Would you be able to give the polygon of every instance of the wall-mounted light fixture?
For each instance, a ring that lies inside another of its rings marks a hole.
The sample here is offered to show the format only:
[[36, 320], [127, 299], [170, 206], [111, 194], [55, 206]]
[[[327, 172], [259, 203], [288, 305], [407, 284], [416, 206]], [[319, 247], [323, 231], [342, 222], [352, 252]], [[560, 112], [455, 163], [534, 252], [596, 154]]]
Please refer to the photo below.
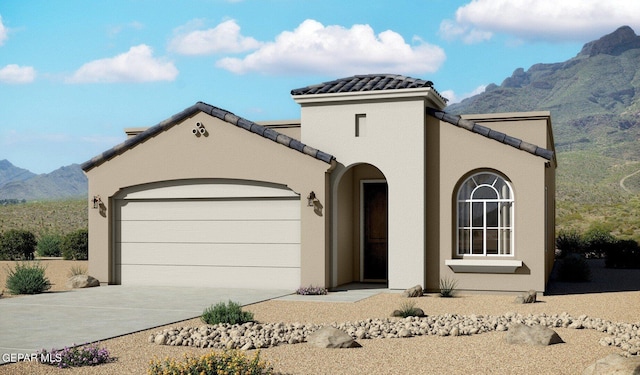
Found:
[[308, 196], [307, 198], [309, 207], [313, 207], [315, 202], [317, 201], [316, 195], [315, 195], [314, 191], [311, 191]]
[[92, 199], [93, 204], [93, 208], [95, 209], [99, 208], [102, 203], [100, 195], [95, 195], [97, 196], [93, 196], [93, 201]]

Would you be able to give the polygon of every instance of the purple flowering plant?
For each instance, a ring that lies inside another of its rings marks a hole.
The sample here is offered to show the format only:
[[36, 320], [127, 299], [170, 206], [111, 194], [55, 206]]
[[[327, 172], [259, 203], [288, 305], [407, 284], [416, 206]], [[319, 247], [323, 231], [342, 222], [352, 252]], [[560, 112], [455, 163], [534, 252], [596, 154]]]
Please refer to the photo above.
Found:
[[80, 346], [65, 347], [62, 349], [52, 349], [49, 351], [43, 349], [38, 353], [42, 363], [59, 367], [60, 368], [78, 367], [85, 366], [93, 366], [113, 361], [113, 359], [106, 348], [101, 348], [96, 344], [90, 344], [92, 345]]
[[322, 287], [310, 285], [311, 286], [301, 287], [296, 291], [296, 294], [301, 295], [325, 295], [329, 292], [328, 291], [327, 289]]

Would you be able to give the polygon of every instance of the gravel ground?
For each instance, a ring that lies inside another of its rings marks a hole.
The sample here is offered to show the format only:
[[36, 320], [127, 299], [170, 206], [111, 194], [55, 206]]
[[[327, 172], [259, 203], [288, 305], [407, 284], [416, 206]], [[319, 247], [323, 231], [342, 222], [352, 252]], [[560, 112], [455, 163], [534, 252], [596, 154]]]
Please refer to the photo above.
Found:
[[[469, 336], [448, 337], [426, 336], [398, 339], [359, 340], [362, 348], [346, 349], [319, 349], [306, 344], [285, 345], [261, 350], [261, 356], [271, 362], [279, 372], [294, 374], [388, 374], [413, 373], [453, 374], [580, 374], [589, 364], [612, 353], [620, 353], [620, 348], [604, 347], [597, 343], [606, 334], [591, 330], [555, 329], [566, 343], [545, 347], [536, 347], [505, 344], [505, 332], [495, 332]], [[513, 311], [523, 314], [559, 314], [565, 312], [574, 316], [585, 315], [617, 322], [640, 323], [640, 285], [640, 270], [605, 270], [595, 263], [593, 285], [600, 285], [598, 279], [607, 276], [606, 290], [618, 288], [624, 292], [612, 292], [571, 294], [572, 290], [584, 288], [582, 284], [557, 284], [553, 290], [559, 295], [541, 296], [535, 304], [522, 305], [513, 303], [514, 295], [496, 295], [462, 294], [454, 298], [441, 298], [436, 295], [429, 295], [412, 300], [429, 315], [453, 313], [465, 315], [473, 314], [498, 315]], [[147, 342], [148, 336], [165, 328], [160, 327], [104, 341], [100, 345], [106, 347], [117, 360], [111, 363], [98, 366], [62, 370], [36, 363], [25, 362], [0, 366], [0, 374], [144, 374], [151, 358], [182, 357], [185, 353], [198, 356], [210, 350], [185, 347], [158, 346]], [[275, 322], [328, 323], [387, 317], [407, 299], [396, 293], [383, 293], [355, 303], [293, 302], [273, 300], [248, 306], [244, 310], [252, 311], [259, 322]], [[167, 327], [198, 326], [203, 325], [198, 318], [167, 326]], [[47, 274], [59, 266], [49, 265]], [[66, 273], [70, 265], [58, 267]]]

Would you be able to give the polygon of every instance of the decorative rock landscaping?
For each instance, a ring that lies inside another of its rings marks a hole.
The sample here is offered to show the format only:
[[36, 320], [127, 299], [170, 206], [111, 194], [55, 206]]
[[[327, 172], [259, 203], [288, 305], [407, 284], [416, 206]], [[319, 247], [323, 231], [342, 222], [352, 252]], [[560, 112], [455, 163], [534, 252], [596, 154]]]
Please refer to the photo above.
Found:
[[401, 338], [425, 335], [453, 336], [470, 335], [496, 331], [507, 331], [512, 326], [519, 324], [530, 326], [558, 327], [574, 329], [591, 329], [611, 335], [602, 338], [599, 343], [604, 346], [615, 346], [622, 349], [621, 355], [626, 357], [640, 355], [640, 322], [632, 324], [626, 323], [615, 323], [597, 318], [591, 318], [585, 315], [573, 317], [566, 313], [549, 315], [545, 314], [527, 315], [509, 312], [500, 316], [466, 315], [449, 314], [434, 316], [420, 317], [369, 319], [338, 324], [323, 325], [294, 323], [259, 323], [251, 322], [240, 325], [221, 324], [192, 327], [170, 328], [150, 335], [148, 341], [159, 345], [186, 346], [221, 349], [240, 349], [245, 350], [306, 342], [311, 333], [325, 326], [329, 326], [342, 330], [355, 339]]

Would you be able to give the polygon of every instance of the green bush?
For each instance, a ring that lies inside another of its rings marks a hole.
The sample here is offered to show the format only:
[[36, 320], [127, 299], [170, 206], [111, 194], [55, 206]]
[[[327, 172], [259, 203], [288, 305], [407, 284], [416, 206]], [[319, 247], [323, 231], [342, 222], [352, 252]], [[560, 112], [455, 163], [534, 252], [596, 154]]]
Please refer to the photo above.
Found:
[[62, 236], [58, 234], [46, 234], [41, 236], [41, 237], [37, 243], [37, 252], [39, 256], [44, 257], [57, 257], [61, 256], [61, 248]]
[[19, 262], [21, 263], [16, 263], [14, 271], [7, 266], [7, 272], [6, 287], [13, 295], [22, 294], [38, 294], [50, 289], [51, 284], [45, 274], [45, 267], [41, 266], [38, 262]]
[[560, 281], [575, 282], [585, 282], [591, 280], [591, 272], [590, 267], [584, 256], [574, 253], [569, 253], [560, 262], [558, 272], [558, 277]]
[[610, 246], [606, 251], [605, 258], [605, 266], [609, 268], [640, 268], [640, 246], [635, 240], [618, 240], [614, 246]]
[[421, 317], [425, 316], [424, 311], [420, 308], [418, 308], [414, 302], [403, 302], [399, 310], [393, 310], [392, 316], [396, 317], [400, 317], [404, 318], [412, 316]]
[[81, 229], [76, 231], [69, 233], [63, 237], [62, 241], [60, 246], [63, 258], [66, 260], [88, 260], [88, 229]]
[[205, 309], [201, 317], [202, 321], [211, 325], [220, 323], [235, 324], [243, 324], [247, 322], [253, 321], [253, 315], [251, 312], [243, 311], [241, 305], [232, 301], [228, 301], [228, 304], [220, 302]]
[[34, 259], [34, 254], [37, 242], [34, 234], [30, 231], [17, 229], [10, 229], [0, 236], [0, 259], [7, 260], [30, 260]]
[[605, 256], [607, 249], [614, 247], [617, 240], [612, 234], [610, 230], [602, 226], [594, 226], [585, 232], [583, 236], [583, 241], [585, 242], [586, 246], [584, 253], [587, 258], [602, 258]]
[[563, 258], [565, 256], [569, 253], [582, 253], [585, 248], [585, 244], [582, 237], [578, 231], [574, 230], [561, 230], [558, 235], [556, 239], [556, 248], [560, 250], [559, 258]]
[[210, 375], [224, 374], [235, 375], [270, 375], [275, 373], [271, 365], [267, 362], [260, 359], [259, 351], [256, 351], [252, 358], [248, 356], [245, 352], [234, 350], [231, 351], [213, 352], [197, 357], [188, 357], [185, 353], [185, 358], [183, 362], [168, 358], [164, 360], [155, 359], [151, 361], [148, 370], [148, 374], [155, 375], [201, 374]]

